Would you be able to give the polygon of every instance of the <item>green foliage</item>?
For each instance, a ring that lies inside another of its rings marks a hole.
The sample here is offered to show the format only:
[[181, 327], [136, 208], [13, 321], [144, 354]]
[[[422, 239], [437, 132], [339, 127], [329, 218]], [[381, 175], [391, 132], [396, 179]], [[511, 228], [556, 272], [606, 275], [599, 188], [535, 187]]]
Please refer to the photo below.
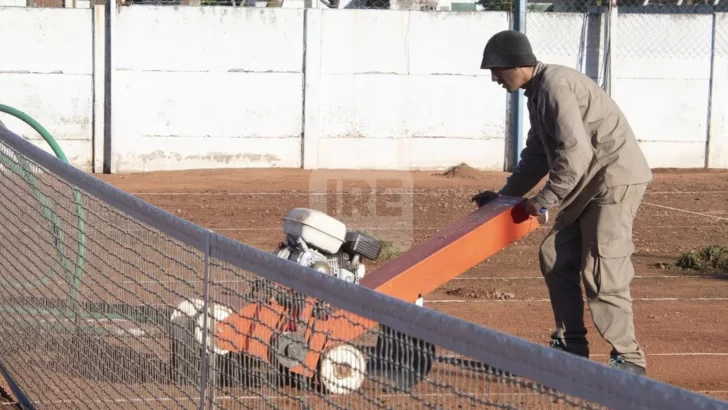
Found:
[[384, 239], [375, 234], [369, 232], [365, 232], [365, 233], [381, 243], [382, 247], [379, 256], [378, 261], [386, 261], [395, 258], [401, 255], [401, 250], [395, 245], [393, 241]]
[[682, 255], [675, 263], [675, 267], [683, 269], [704, 272], [710, 272], [724, 274], [728, 274], [728, 247], [722, 246], [709, 246], [697, 251], [689, 252]]

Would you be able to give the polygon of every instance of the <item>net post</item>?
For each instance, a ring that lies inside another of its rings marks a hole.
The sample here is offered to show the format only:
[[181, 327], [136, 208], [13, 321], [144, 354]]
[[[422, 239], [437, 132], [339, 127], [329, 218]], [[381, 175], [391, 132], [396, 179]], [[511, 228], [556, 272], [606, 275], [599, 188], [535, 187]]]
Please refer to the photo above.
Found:
[[[518, 166], [521, 152], [524, 147], [524, 141], [523, 132], [524, 126], [523, 122], [524, 106], [524, 89], [518, 89], [516, 93], [510, 95], [509, 102], [511, 106], [510, 112], [512, 117], [511, 119], [513, 128], [513, 138], [515, 145], [511, 166], [511, 170]], [[512, 4], [514, 5], [513, 14], [513, 30], [526, 34], [527, 7], [527, 0], [517, 0]]]
[[209, 359], [208, 358], [208, 330], [209, 306], [209, 265], [211, 249], [211, 234], [208, 230], [204, 236], [204, 266], [203, 289], [203, 307], [202, 312], [203, 316], [202, 335], [200, 346], [201, 351], [200, 374], [200, 395], [199, 410], [205, 410], [208, 372], [207, 371]]
[[616, 89], [615, 84], [615, 72], [616, 60], [614, 50], [617, 39], [617, 34], [618, 4], [616, 0], [608, 0], [608, 4], [605, 25], [606, 36], [605, 58], [607, 67], [604, 80], [605, 87], [604, 88], [608, 95], [613, 99], [615, 99], [615, 93]]
[[[725, 78], [725, 75], [720, 74], [721, 59], [720, 44], [718, 38], [719, 34], [718, 19], [719, 17], [714, 8], [712, 15], [711, 24], [710, 65], [708, 100], [708, 123], [706, 134], [705, 168], [721, 167], [723, 165], [720, 156], [722, 149], [720, 139], [721, 124], [715, 120], [723, 115], [715, 115], [722, 110], [716, 110], [716, 106], [720, 107], [720, 98], [715, 95], [720, 95], [719, 86], [721, 83], [721, 77]], [[719, 0], [715, 0], [714, 6], [718, 5]]]

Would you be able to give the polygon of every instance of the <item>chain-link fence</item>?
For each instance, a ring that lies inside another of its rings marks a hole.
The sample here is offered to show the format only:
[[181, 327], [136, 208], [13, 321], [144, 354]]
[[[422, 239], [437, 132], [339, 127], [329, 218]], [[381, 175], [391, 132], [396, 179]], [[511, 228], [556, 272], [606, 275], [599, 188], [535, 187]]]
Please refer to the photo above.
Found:
[[322, 409], [492, 408], [509, 409], [577, 408], [719, 409], [725, 403], [460, 320], [377, 292], [343, 278], [358, 271], [359, 262], [378, 257], [377, 243], [350, 230], [336, 247], [324, 236], [307, 237], [292, 230], [272, 254], [241, 244], [165, 212], [65, 164], [0, 125], [0, 302], [0, 369], [25, 409], [125, 409], [129, 408], [198, 409], [239, 409], [278, 408]]
[[[633, 0], [628, 2], [620, 3], [614, 52], [615, 66], [612, 75], [617, 88], [615, 98], [626, 112], [643, 112], [641, 118], [632, 121], [635, 132], [645, 144], [683, 158], [695, 164], [707, 163], [705, 146], [710, 137], [709, 121], [711, 107], [719, 96], [713, 93], [713, 61], [719, 51], [721, 33], [714, 24], [723, 12], [728, 11], [727, 2], [723, 1], [644, 0], [639, 2]], [[674, 147], [677, 142], [684, 144], [678, 153]]]
[[656, 1], [646, 0], [642, 2], [632, 0], [619, 5], [619, 38], [617, 56], [626, 59], [650, 59], [659, 63], [652, 65], [671, 64], [678, 69], [692, 66], [694, 70], [707, 72], [710, 62], [713, 44], [713, 16], [715, 12], [728, 11], [727, 2], [690, 1], [674, 0], [669, 1], [661, 0]]
[[599, 0], [556, 0], [552, 2], [544, 1], [528, 1], [527, 8], [526, 31], [531, 41], [534, 52], [538, 59], [545, 62], [564, 65], [578, 70], [586, 74], [596, 81], [603, 83], [606, 72], [606, 62], [607, 42], [605, 36], [605, 30], [608, 26], [608, 7]]
[[[397, 10], [428, 11], [460, 11], [464, 12], [473, 11], [499, 11], [512, 12], [514, 8], [514, 0], [455, 0], [451, 1], [433, 0], [120, 0], [123, 5], [172, 5], [205, 6], [250, 7], [263, 7], [267, 8], [286, 7], [299, 8], [350, 9]], [[27, 1], [25, 0], [11, 0], [15, 1]]]

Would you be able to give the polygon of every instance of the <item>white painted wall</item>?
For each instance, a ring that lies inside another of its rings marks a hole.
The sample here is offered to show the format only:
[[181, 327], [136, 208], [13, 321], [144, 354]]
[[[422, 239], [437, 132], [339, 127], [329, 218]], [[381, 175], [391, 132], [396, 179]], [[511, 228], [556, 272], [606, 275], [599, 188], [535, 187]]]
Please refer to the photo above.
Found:
[[[74, 165], [85, 170], [90, 170], [92, 161], [91, 149], [92, 141], [93, 107], [92, 21], [90, 9], [57, 9], [10, 7], [0, 7], [0, 102], [24, 112], [40, 123], [58, 142], [70, 162]], [[37, 132], [23, 122], [7, 114], [0, 113], [0, 119], [11, 130], [51, 152], [50, 147]]]
[[705, 165], [705, 157], [707, 136], [711, 57], [712, 15], [664, 15], [620, 14], [618, 22], [619, 26], [616, 59], [616, 100], [622, 108], [631, 124], [652, 167], [701, 167]]
[[27, 0], [0, 0], [0, 7], [4, 6], [13, 7], [26, 7], [27, 3]]
[[713, 64], [712, 81], [711, 108], [709, 122], [708, 161], [708, 166], [716, 168], [728, 168], [728, 13], [721, 13], [716, 17], [715, 50]]
[[301, 161], [303, 94], [303, 10], [213, 7], [144, 7], [122, 7], [116, 18], [113, 90], [113, 149], [112, 170], [118, 172], [233, 167], [300, 167]]
[[[409, 11], [136, 6], [118, 8], [113, 21], [112, 172], [231, 167], [366, 168], [383, 169], [439, 169], [463, 162], [482, 168], [503, 169], [505, 153], [506, 93], [490, 81], [490, 73], [479, 69], [483, 48], [490, 35], [508, 27], [507, 14], [495, 12], [455, 13]], [[632, 124], [652, 167], [728, 167], [728, 22], [725, 14], [717, 15], [714, 59], [712, 15], [620, 15], [617, 28], [615, 96]], [[0, 8], [0, 102], [25, 110], [52, 132], [75, 165], [90, 170], [95, 144], [97, 172], [103, 152], [103, 60], [92, 61], [92, 52], [103, 55], [103, 30], [93, 30], [93, 9], [34, 9]], [[581, 69], [598, 81], [605, 41], [586, 41], [590, 33], [603, 34], [603, 21], [590, 21], [575, 13], [530, 13], [526, 29], [538, 59]], [[3, 115], [2, 120], [27, 138], [38, 138], [28, 127]], [[527, 111], [522, 119], [528, 132]]]
[[362, 168], [385, 169], [442, 168], [464, 161], [476, 167], [503, 168], [506, 96], [490, 79], [489, 73], [479, 69], [483, 47], [490, 36], [508, 27], [506, 13], [432, 13], [412, 11], [340, 10], [310, 10], [308, 24], [304, 164], [306, 168]]

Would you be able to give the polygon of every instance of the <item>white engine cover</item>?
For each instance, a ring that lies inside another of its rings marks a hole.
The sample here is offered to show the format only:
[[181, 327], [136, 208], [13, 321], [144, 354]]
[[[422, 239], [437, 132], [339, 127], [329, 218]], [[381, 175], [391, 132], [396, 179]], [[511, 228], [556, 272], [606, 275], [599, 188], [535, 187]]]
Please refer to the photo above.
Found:
[[286, 234], [294, 237], [303, 239], [306, 243], [325, 252], [332, 253], [336, 253], [344, 242], [346, 233], [346, 227], [344, 223], [320, 211], [304, 208], [293, 208], [283, 219], [283, 229]]

